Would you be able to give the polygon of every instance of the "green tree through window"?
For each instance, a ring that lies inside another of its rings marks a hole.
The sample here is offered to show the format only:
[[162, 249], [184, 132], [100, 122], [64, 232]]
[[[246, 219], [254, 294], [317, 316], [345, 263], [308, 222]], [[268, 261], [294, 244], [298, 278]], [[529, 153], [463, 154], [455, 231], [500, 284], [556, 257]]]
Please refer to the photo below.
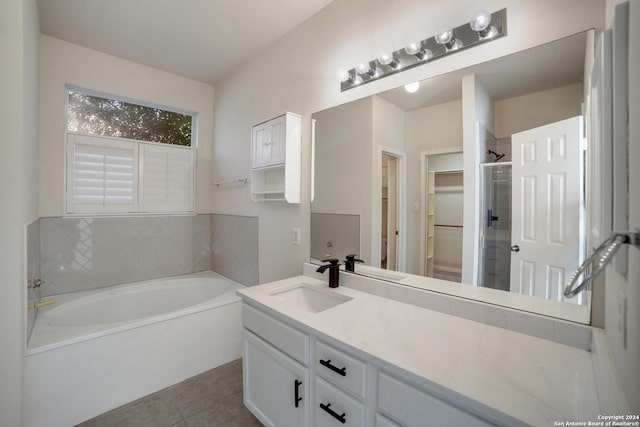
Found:
[[150, 107], [138, 105], [114, 99], [109, 99], [69, 90], [68, 95], [67, 127], [68, 131], [130, 139], [186, 146], [191, 146], [192, 136], [192, 116]]

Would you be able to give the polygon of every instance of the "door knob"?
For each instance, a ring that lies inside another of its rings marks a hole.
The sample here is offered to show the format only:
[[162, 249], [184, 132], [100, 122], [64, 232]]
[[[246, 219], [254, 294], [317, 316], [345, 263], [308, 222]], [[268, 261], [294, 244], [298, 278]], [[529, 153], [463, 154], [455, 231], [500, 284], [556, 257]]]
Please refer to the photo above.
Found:
[[510, 247], [510, 250], [513, 252], [519, 252], [520, 250], [519, 245], [514, 245]]

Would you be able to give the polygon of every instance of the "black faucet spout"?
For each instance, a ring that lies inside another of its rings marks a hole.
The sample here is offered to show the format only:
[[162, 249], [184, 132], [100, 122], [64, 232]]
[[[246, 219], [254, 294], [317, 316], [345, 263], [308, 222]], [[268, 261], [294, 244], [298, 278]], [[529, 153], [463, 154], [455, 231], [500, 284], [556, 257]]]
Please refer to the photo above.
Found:
[[322, 262], [329, 262], [329, 264], [321, 265], [316, 271], [320, 273], [324, 273], [329, 268], [329, 287], [335, 288], [339, 286], [339, 268], [340, 264], [338, 259], [327, 259]]
[[346, 256], [345, 264], [345, 270], [351, 272], [355, 272], [355, 263], [364, 263], [364, 261], [360, 259], [356, 259], [357, 255], [353, 254]]

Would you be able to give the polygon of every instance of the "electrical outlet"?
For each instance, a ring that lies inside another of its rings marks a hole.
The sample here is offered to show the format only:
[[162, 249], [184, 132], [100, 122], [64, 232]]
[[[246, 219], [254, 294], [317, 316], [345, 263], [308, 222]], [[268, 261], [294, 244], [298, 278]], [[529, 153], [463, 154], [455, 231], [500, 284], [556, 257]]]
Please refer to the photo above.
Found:
[[617, 308], [617, 330], [623, 349], [627, 349], [627, 299], [625, 295], [620, 291], [618, 291]]
[[292, 229], [292, 238], [293, 244], [298, 245], [300, 245], [300, 228], [295, 227], [295, 228]]

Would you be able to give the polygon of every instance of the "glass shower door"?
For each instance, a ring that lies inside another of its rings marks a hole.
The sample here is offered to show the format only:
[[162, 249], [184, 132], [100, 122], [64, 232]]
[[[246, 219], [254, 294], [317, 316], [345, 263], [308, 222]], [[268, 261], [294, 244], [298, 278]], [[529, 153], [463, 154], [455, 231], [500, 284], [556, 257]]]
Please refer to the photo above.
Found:
[[511, 163], [489, 163], [481, 164], [481, 204], [480, 217], [481, 229], [479, 273], [478, 285], [485, 287], [509, 291], [511, 263], [511, 174], [512, 168]]

